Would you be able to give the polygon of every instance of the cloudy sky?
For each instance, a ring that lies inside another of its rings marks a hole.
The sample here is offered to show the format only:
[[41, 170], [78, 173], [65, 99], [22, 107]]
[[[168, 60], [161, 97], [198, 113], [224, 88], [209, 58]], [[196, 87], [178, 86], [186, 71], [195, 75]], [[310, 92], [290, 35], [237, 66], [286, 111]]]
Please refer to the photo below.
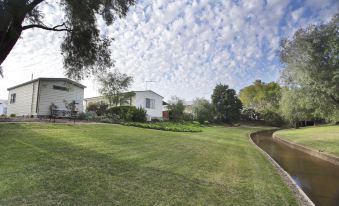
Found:
[[[173, 95], [189, 100], [198, 97], [210, 97], [213, 87], [218, 83], [228, 84], [237, 90], [251, 83], [256, 79], [261, 79], [265, 81], [277, 81], [282, 67], [279, 63], [278, 52], [281, 38], [291, 36], [295, 30], [302, 26], [327, 22], [339, 9], [338, 0], [202, 0], [139, 0], [136, 5], [132, 7], [126, 18], [118, 20], [107, 29], [100, 20], [97, 25], [115, 39], [112, 45], [112, 55], [115, 62], [115, 68], [134, 77], [133, 90], [145, 90], [145, 81], [152, 80], [156, 82], [148, 84], [148, 88], [157, 92], [169, 99]], [[14, 49], [3, 64], [5, 77], [0, 80], [0, 98], [7, 98], [7, 88], [14, 85], [30, 80], [33, 72], [34, 78], [41, 77], [65, 77], [59, 47], [63, 34], [36, 29], [24, 32]], [[47, 24], [51, 25], [59, 23], [62, 18], [62, 10], [51, 3], [42, 6]], [[81, 82], [86, 85], [85, 98], [98, 95], [96, 84], [90, 78]]]

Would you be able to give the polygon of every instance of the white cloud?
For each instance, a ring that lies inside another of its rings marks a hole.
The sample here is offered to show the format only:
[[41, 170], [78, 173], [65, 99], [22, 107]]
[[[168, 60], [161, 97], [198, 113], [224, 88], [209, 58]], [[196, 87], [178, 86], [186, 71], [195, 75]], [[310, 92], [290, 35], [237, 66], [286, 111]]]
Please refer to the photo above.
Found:
[[[200, 96], [209, 97], [215, 84], [220, 83], [228, 84], [232, 87], [238, 89], [259, 78], [268, 81], [276, 80], [278, 76], [280, 67], [277, 63], [278, 59], [277, 53], [281, 36], [290, 35], [300, 26], [327, 20], [337, 11], [338, 6], [334, 0], [324, 0], [319, 6], [315, 0], [306, 0], [303, 5], [295, 5], [294, 1], [267, 0], [239, 1], [235, 2], [216, 0], [143, 0], [132, 8], [126, 18], [117, 21], [105, 32], [116, 39], [112, 45], [112, 55], [116, 62], [116, 68], [123, 72], [133, 75], [135, 80], [133, 89], [144, 89], [146, 80], [155, 80], [151, 88], [163, 95], [168, 99], [173, 95], [181, 96], [188, 100]], [[6, 98], [7, 94], [5, 88], [29, 79], [32, 72], [37, 76], [63, 76], [62, 59], [59, 48], [62, 34], [35, 30], [25, 33], [3, 65], [6, 77], [0, 80], [0, 98]], [[54, 5], [44, 8], [48, 13], [45, 19], [51, 23], [56, 23], [63, 18], [59, 8]], [[83, 82], [88, 86], [85, 95], [92, 96], [97, 94], [95, 85], [90, 79]], [[103, 22], [99, 22], [99, 27], [104, 28]]]

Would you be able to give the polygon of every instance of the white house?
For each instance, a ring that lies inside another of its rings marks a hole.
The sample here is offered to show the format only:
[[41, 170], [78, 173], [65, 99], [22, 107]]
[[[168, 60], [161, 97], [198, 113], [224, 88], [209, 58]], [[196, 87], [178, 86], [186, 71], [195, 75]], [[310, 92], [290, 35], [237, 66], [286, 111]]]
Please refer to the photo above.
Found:
[[66, 78], [38, 78], [6, 89], [9, 91], [7, 115], [14, 114], [17, 116], [45, 116], [50, 115], [50, 107], [52, 103], [57, 106], [57, 110], [66, 110], [66, 103], [76, 102], [76, 106], [78, 111], [83, 111], [83, 103], [84, 89], [86, 87], [76, 82]]
[[7, 113], [7, 100], [0, 100], [0, 115], [6, 115]]
[[[162, 109], [163, 105], [163, 97], [155, 92], [151, 90], [147, 90], [143, 91], [132, 91], [133, 95], [128, 101], [121, 105], [127, 105], [144, 108], [146, 110], [147, 114], [147, 118], [150, 122], [151, 119], [162, 119], [163, 117]], [[99, 97], [93, 97], [84, 99], [85, 103], [85, 107], [92, 103], [96, 103], [101, 102], [108, 104], [108, 99], [102, 96], [97, 96]]]

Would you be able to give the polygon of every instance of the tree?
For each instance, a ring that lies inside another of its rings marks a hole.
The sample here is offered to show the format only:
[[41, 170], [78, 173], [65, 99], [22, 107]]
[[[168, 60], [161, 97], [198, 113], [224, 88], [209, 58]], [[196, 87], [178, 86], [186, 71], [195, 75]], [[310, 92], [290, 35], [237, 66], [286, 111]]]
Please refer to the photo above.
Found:
[[297, 123], [302, 120], [305, 120], [310, 119], [314, 117], [314, 111], [313, 106], [310, 99], [304, 97], [308, 97], [304, 95], [305, 90], [304, 92], [302, 89], [290, 89], [286, 88], [283, 92], [283, 93], [281, 101], [281, 110], [282, 116], [291, 124], [289, 125], [294, 125], [297, 129]]
[[203, 124], [205, 121], [212, 122], [214, 119], [214, 108], [212, 104], [207, 100], [203, 98], [198, 98], [193, 101], [193, 108], [194, 118], [199, 121], [199, 123]]
[[252, 85], [245, 87], [239, 91], [239, 97], [245, 108], [250, 108], [255, 110], [259, 112], [266, 110], [277, 111], [279, 108], [279, 104], [281, 96], [281, 88], [279, 84], [275, 82], [265, 83], [260, 80], [256, 80]]
[[168, 103], [167, 107], [169, 111], [169, 118], [172, 120], [176, 121], [183, 120], [184, 113], [185, 107], [184, 101], [181, 99], [175, 96], [173, 96], [169, 102], [169, 105]]
[[324, 95], [329, 104], [335, 104], [339, 106], [339, 62], [338, 58], [339, 48], [339, 38], [338, 33], [339, 15], [337, 13], [329, 23], [316, 26], [312, 25], [304, 29], [302, 28], [295, 33], [292, 39], [284, 39], [281, 44], [281, 51], [280, 58], [285, 67], [282, 77], [284, 83], [291, 87], [302, 87], [314, 93], [320, 93]]
[[[57, 3], [64, 12], [64, 22], [60, 22], [60, 24], [49, 27], [44, 22], [42, 8], [41, 6], [45, 3], [47, 4], [47, 0], [0, 0], [0, 65], [2, 64], [17, 42], [23, 32], [29, 29], [42, 29], [57, 32], [64, 32], [65, 34], [61, 48], [61, 52], [64, 58], [64, 65], [67, 76], [71, 78], [80, 79], [91, 74], [95, 74], [99, 71], [104, 71], [114, 65], [109, 50], [111, 39], [106, 36], [100, 35], [100, 31], [97, 22], [97, 18], [100, 14], [107, 26], [111, 25], [116, 18], [120, 18], [126, 16], [129, 7], [135, 3], [135, 0], [88, 0], [84, 1], [70, 0], [62, 0]], [[0, 67], [0, 75], [2, 71]]]
[[224, 122], [231, 122], [236, 121], [240, 119], [241, 110], [242, 108], [242, 104], [239, 98], [238, 98], [234, 89], [230, 89], [227, 85], [217, 84], [213, 91], [212, 98], [212, 104], [213, 104], [215, 108], [216, 114], [218, 120]]
[[118, 70], [114, 70], [113, 72], [109, 72], [101, 75], [98, 77], [98, 81], [100, 85], [100, 87], [99, 92], [109, 100], [110, 107], [114, 104], [117, 106], [125, 96], [123, 93], [124, 92], [129, 88], [133, 81], [133, 77], [127, 75], [119, 72]]

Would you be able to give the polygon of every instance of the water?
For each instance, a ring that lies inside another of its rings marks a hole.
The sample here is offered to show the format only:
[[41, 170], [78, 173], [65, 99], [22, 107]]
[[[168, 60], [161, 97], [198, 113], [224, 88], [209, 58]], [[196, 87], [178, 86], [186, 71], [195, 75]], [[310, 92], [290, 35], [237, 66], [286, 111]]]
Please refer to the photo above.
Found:
[[261, 148], [265, 151], [286, 171], [287, 171], [294, 180], [302, 189], [307, 195], [316, 205], [327, 206], [339, 206], [339, 167], [333, 164], [300, 151], [277, 141], [272, 138], [272, 132], [263, 132], [253, 136], [253, 141]]

